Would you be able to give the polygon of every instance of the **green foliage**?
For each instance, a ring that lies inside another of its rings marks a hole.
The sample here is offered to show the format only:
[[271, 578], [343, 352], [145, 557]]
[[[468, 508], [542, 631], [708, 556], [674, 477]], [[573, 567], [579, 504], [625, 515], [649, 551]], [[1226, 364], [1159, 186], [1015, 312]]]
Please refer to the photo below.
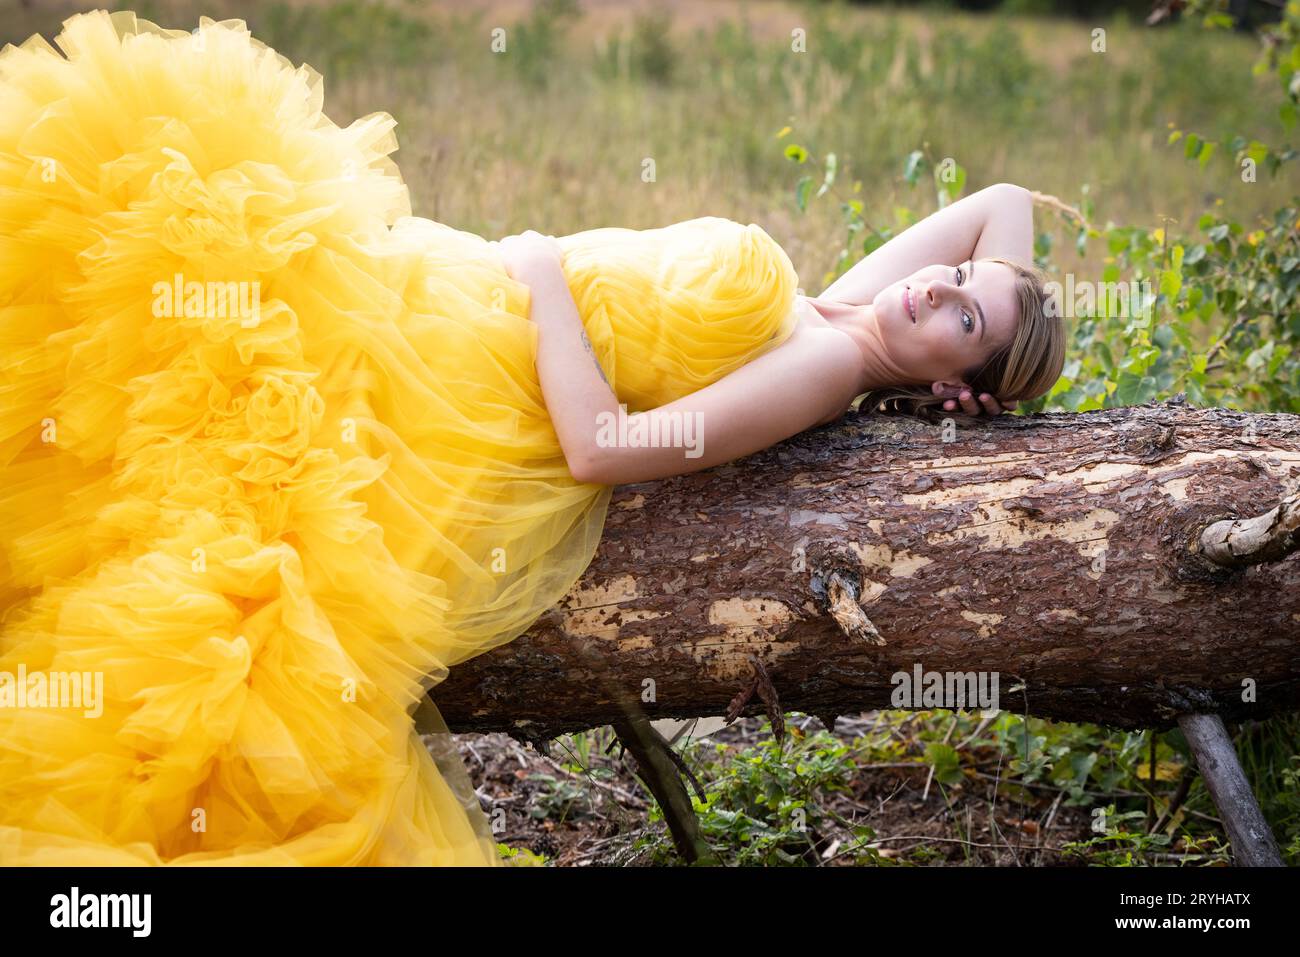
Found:
[[673, 13], [666, 9], [636, 14], [630, 28], [597, 45], [596, 70], [607, 79], [665, 84], [671, 82], [678, 66], [679, 58], [672, 36]]
[[498, 856], [508, 864], [515, 866], [545, 866], [547, 859], [544, 855], [539, 855], [525, 848], [514, 847], [498, 842], [496, 846]]
[[1266, 797], [1263, 810], [1270, 823], [1285, 814], [1286, 829], [1277, 834], [1283, 851], [1284, 859], [1293, 865], [1300, 863], [1300, 755], [1290, 755], [1289, 760], [1291, 766], [1281, 772], [1281, 787]]
[[[1195, 230], [1171, 236], [1175, 222], [1152, 228], [1089, 225], [1091, 205], [1073, 225], [1080, 255], [1092, 238], [1103, 241], [1108, 252], [1101, 284], [1149, 284], [1156, 294], [1150, 316], [1133, 317], [1120, 310], [1097, 308], [1076, 317], [1073, 355], [1048, 401], [1061, 408], [1078, 410], [1139, 403], [1183, 390], [1194, 404], [1300, 412], [1300, 198], [1293, 196], [1267, 220], [1246, 226], [1224, 215], [1222, 196], [1197, 219]], [[1226, 182], [1234, 188], [1255, 188], [1264, 174], [1272, 181], [1296, 153], [1289, 147], [1275, 147], [1237, 135], [1224, 142], [1174, 128], [1166, 141], [1171, 149], [1181, 144], [1182, 158], [1207, 171], [1213, 161], [1231, 163]], [[1290, 2], [1255, 72], [1275, 71], [1287, 95], [1277, 115], [1284, 129], [1293, 125], [1300, 86], [1295, 83], [1300, 59], [1300, 4]], [[1209, 25], [1222, 25], [1224, 20], [1200, 3]]]
[[[765, 724], [763, 741], [736, 752], [723, 743], [705, 741], [692, 745], [692, 756], [712, 750], [718, 763], [712, 768], [704, 802], [693, 796], [703, 838], [730, 864], [816, 866], [829, 845], [828, 832], [834, 825], [862, 845], [876, 836], [872, 828], [845, 823], [823, 805], [825, 795], [848, 790], [856, 771], [855, 748], [822, 730], [807, 735], [794, 728], [784, 750], [770, 735], [770, 725]], [[675, 859], [671, 844], [662, 839], [650, 839], [655, 860], [663, 864]], [[858, 863], [888, 863], [874, 849], [861, 846], [851, 852]], [[663, 819], [657, 808], [652, 812], [651, 821]]]
[[322, 5], [298, 5], [278, 0], [260, 7], [250, 19], [250, 27], [259, 38], [277, 50], [291, 49], [333, 80], [369, 69], [379, 50], [388, 62], [398, 66], [415, 65], [427, 59], [435, 48], [434, 35], [429, 24], [377, 0], [342, 0]]
[[997, 18], [992, 29], [975, 40], [959, 26], [937, 19], [924, 63], [919, 44], [910, 41], [905, 47], [905, 68], [908, 86], [928, 102], [942, 102], [968, 109], [978, 108], [982, 116], [991, 124], [1032, 121], [1046, 105], [1047, 68], [1026, 55], [1019, 35], [1004, 18]]
[[589, 787], [582, 782], [567, 778], [559, 778], [549, 774], [529, 774], [528, 780], [538, 782], [539, 786], [533, 801], [528, 805], [528, 816], [539, 820], [546, 819], [563, 823], [573, 817], [589, 814], [592, 810], [589, 797]]
[[[1021, 406], [1028, 412], [1046, 409], [1078, 411], [1142, 403], [1183, 391], [1192, 404], [1300, 412], [1300, 196], [1276, 209], [1271, 219], [1246, 226], [1225, 215], [1222, 197], [1199, 217], [1192, 232], [1171, 221], [1153, 227], [1094, 224], [1095, 201], [1085, 183], [1078, 206], [1049, 204], [1055, 215], [1035, 240], [1037, 264], [1063, 277], [1052, 287], [1052, 303], [1070, 322], [1072, 345], [1062, 376], [1047, 396]], [[1217, 156], [1234, 164], [1229, 184], [1253, 185], [1259, 174], [1274, 178], [1297, 151], [1235, 136], [1224, 143], [1174, 128], [1168, 139], [1169, 148], [1179, 147], [1183, 158], [1206, 170]], [[1278, 120], [1289, 129], [1300, 107], [1300, 4], [1292, 0], [1257, 72], [1273, 70], [1287, 93]], [[868, 224], [860, 200], [838, 197], [847, 238], [831, 279], [929, 211], [896, 206], [893, 225]], [[966, 170], [951, 157], [936, 160], [928, 143], [904, 158], [901, 181], [914, 191], [927, 170], [933, 174], [936, 209], [958, 199], [966, 187]], [[1051, 260], [1056, 247], [1071, 247], [1076, 263], [1084, 260], [1094, 242], [1104, 249], [1101, 275], [1075, 273], [1068, 252], [1058, 265]], [[823, 188], [812, 194], [813, 177], [801, 176], [795, 188], [795, 205], [802, 211], [832, 186], [834, 154], [827, 154], [828, 173]], [[819, 162], [805, 146], [788, 144], [784, 155], [801, 164]]]
[[[1150, 862], [1144, 856], [1154, 851], [1164, 851], [1170, 844], [1169, 835], [1148, 833], [1144, 827], [1145, 812], [1141, 810], [1118, 812], [1113, 804], [1097, 810], [1094, 820], [1094, 829], [1099, 835], [1083, 841], [1066, 842], [1062, 847], [1073, 857], [1104, 866], [1118, 867], [1127, 866], [1144, 866]], [[1218, 862], [1224, 862], [1221, 856]]]
[[1244, 770], [1260, 800], [1261, 809], [1273, 830], [1285, 861], [1292, 865], [1300, 864], [1300, 714], [1291, 714], [1266, 721], [1247, 725], [1236, 741], [1238, 753]]
[[535, 86], [544, 87], [550, 83], [558, 61], [563, 57], [564, 33], [571, 24], [583, 15], [577, 0], [536, 0], [528, 17], [508, 29], [505, 55], [523, 81]]

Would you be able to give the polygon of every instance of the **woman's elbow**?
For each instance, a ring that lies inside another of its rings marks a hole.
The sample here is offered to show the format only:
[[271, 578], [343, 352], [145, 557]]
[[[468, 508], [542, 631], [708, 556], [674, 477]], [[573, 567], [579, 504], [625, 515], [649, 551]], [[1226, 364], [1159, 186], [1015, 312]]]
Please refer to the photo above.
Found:
[[608, 470], [603, 461], [596, 456], [589, 453], [566, 455], [566, 460], [571, 475], [575, 481], [584, 484], [613, 484], [608, 481]]
[[1022, 203], [1028, 205], [1032, 205], [1032, 195], [1028, 189], [1019, 185], [1007, 182], [995, 184], [987, 188], [997, 197], [1000, 202]]

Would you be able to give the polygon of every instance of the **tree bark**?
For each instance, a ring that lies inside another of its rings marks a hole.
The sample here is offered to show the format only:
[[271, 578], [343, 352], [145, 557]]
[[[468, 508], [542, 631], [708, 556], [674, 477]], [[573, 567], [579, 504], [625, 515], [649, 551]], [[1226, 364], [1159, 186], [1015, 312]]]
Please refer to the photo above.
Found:
[[[1181, 713], [1213, 713], [1233, 721], [1300, 707], [1300, 558], [1293, 554], [1239, 568], [1216, 567], [1200, 552], [1201, 536], [1214, 522], [1263, 515], [1295, 492], [1300, 472], [1300, 416], [1191, 408], [1179, 401], [1081, 414], [1044, 414], [933, 424], [910, 418], [850, 415], [737, 462], [695, 474], [616, 488], [597, 556], [570, 593], [517, 640], [458, 666], [432, 695], [454, 731], [504, 730], [536, 741], [621, 719], [620, 695], [634, 695], [649, 718], [722, 714], [754, 677], [751, 653], [762, 663], [783, 709], [822, 716], [897, 705], [895, 674], [925, 672], [997, 672], [1000, 707], [1032, 715], [1130, 728], [1172, 726]], [[765, 703], [755, 695], [742, 713], [762, 713]]]

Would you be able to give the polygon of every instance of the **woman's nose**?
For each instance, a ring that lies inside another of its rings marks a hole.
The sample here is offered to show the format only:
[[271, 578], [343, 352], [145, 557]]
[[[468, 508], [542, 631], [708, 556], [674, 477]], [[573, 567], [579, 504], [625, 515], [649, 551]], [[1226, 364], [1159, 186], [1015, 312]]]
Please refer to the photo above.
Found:
[[936, 279], [927, 283], [924, 295], [931, 308], [937, 308], [950, 292], [955, 292], [956, 288], [951, 282], [940, 279]]

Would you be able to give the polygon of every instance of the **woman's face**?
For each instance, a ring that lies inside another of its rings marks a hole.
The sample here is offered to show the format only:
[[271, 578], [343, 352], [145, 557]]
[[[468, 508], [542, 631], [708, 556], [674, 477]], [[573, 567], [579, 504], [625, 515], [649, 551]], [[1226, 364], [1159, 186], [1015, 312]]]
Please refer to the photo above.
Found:
[[902, 373], [918, 384], [962, 384], [967, 371], [979, 369], [992, 355], [1010, 342], [1018, 321], [1018, 299], [1015, 291], [1016, 273], [1004, 264], [986, 260], [967, 261], [956, 266], [930, 265], [881, 290], [873, 301], [880, 337], [888, 356]]

